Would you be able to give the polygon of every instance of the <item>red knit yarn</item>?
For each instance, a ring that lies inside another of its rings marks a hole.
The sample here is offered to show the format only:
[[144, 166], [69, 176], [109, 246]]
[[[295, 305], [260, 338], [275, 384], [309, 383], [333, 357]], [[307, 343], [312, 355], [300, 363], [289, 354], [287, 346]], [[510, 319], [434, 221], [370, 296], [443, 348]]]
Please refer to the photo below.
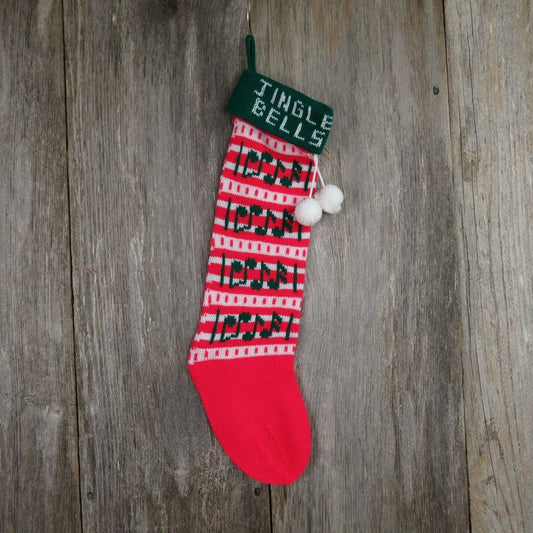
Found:
[[302, 473], [309, 459], [311, 443], [308, 416], [296, 381], [293, 364], [300, 320], [307, 250], [309, 242], [309, 227], [300, 225], [292, 216], [298, 199], [307, 197], [313, 175], [313, 156], [308, 152], [262, 131], [241, 119], [236, 118], [220, 181], [201, 318], [189, 355], [189, 370], [200, 395], [213, 431], [228, 455], [245, 473], [262, 482], [276, 484], [289, 484]]

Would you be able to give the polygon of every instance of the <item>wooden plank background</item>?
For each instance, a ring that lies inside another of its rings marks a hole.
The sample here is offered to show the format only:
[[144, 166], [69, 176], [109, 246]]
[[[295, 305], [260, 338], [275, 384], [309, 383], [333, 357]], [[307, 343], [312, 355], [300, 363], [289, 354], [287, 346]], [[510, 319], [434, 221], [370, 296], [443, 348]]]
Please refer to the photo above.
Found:
[[6, 0], [0, 6], [0, 531], [77, 531], [80, 509], [78, 470], [76, 415], [75, 368], [70, 268], [69, 225], [62, 22], [60, 2], [29, 3]]
[[533, 531], [533, 166], [533, 13], [531, 2], [518, 2], [514, 5], [493, 1], [481, 4], [458, 0], [446, 3], [450, 113], [458, 243], [461, 302], [464, 342], [463, 351], [465, 415], [472, 529], [476, 531]]
[[533, 18], [529, 2], [468, 1], [270, 0], [251, 2], [258, 70], [333, 106], [337, 118], [320, 166], [327, 180], [342, 186], [346, 197], [343, 213], [326, 217], [313, 229], [296, 372], [311, 419], [313, 446], [311, 461], [301, 478], [288, 487], [262, 485], [244, 475], [231, 463], [212, 434], [185, 365], [199, 315], [218, 180], [232, 126], [225, 105], [245, 63], [246, 4], [245, 0], [48, 0], [4, 1], [0, 12], [0, 531], [352, 532], [357, 531], [533, 531], [533, 181]]

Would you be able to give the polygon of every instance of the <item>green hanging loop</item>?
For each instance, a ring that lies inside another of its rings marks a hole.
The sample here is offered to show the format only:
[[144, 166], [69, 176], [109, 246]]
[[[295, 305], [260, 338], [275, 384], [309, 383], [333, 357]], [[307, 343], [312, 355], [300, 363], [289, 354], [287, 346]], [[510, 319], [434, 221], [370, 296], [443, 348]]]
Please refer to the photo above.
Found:
[[256, 71], [255, 58], [255, 43], [254, 38], [252, 34], [248, 34], [246, 37], [246, 47], [247, 57], [248, 69], [255, 72]]

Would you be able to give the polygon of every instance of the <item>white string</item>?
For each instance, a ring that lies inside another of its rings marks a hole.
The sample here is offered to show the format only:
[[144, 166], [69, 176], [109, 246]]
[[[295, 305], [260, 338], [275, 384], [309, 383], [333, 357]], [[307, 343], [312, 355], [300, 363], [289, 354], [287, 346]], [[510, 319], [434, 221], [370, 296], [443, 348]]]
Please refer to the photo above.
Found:
[[314, 163], [313, 168], [313, 173], [311, 179], [311, 184], [310, 188], [309, 197], [310, 199], [312, 197], [313, 191], [316, 187], [316, 175], [318, 174], [322, 187], [325, 187], [325, 183], [321, 174], [318, 164], [318, 155], [314, 153], [313, 159]]
[[325, 187], [325, 183], [320, 171], [320, 170], [317, 166], [317, 170], [318, 174], [322, 187]]

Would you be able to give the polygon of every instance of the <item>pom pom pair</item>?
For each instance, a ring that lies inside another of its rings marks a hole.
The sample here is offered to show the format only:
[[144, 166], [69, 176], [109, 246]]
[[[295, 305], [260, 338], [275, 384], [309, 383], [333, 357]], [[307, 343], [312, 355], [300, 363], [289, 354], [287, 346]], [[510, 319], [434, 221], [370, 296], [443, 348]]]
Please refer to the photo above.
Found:
[[311, 226], [317, 223], [322, 218], [322, 212], [333, 214], [338, 213], [341, 209], [342, 204], [344, 197], [343, 193], [339, 187], [331, 184], [326, 184], [315, 194], [314, 198], [310, 197], [299, 201], [295, 209], [295, 217], [298, 222], [303, 225]]

